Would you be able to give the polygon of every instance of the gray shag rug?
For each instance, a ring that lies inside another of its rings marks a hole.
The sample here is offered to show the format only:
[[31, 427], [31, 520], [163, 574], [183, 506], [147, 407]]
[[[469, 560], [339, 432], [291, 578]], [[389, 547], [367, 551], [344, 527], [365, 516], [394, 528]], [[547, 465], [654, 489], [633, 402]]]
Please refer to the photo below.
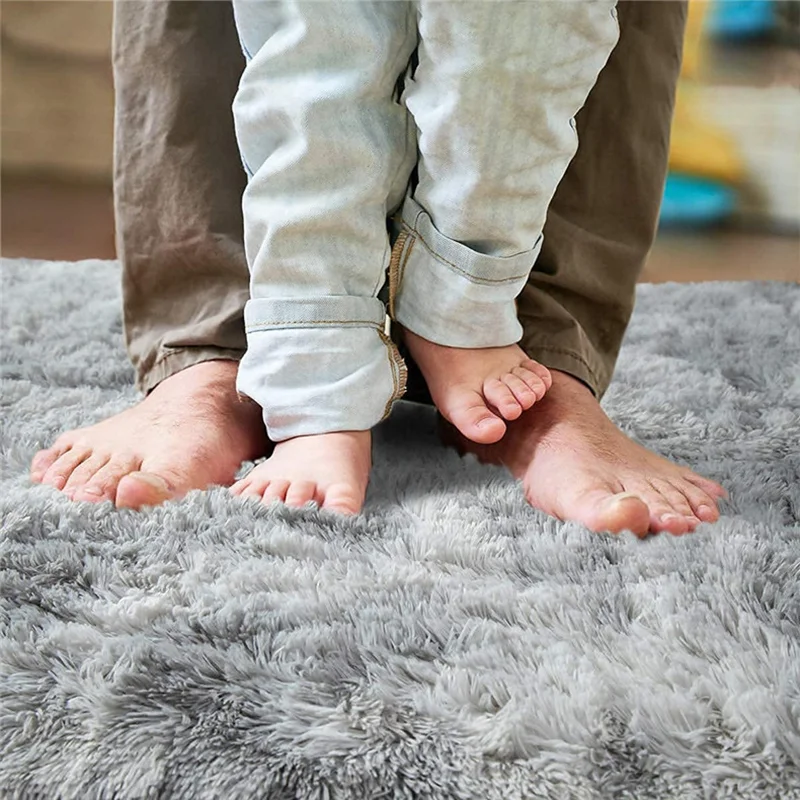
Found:
[[9, 261], [2, 266], [4, 391], [3, 396], [0, 666], [0, 796], [6, 798], [200, 798], [297, 800], [600, 798], [800, 798], [800, 286], [762, 283], [644, 286], [605, 407], [618, 424], [639, 441], [724, 483], [732, 494], [718, 523], [681, 538], [596, 535], [531, 510], [510, 476], [439, 446], [431, 410], [403, 403], [377, 433], [375, 469], [365, 513], [355, 519], [241, 502], [220, 487], [141, 513], [69, 502], [53, 489], [29, 485], [26, 474], [31, 455], [63, 430], [103, 419], [137, 400], [122, 341], [118, 265], [96, 261], [73, 264]]

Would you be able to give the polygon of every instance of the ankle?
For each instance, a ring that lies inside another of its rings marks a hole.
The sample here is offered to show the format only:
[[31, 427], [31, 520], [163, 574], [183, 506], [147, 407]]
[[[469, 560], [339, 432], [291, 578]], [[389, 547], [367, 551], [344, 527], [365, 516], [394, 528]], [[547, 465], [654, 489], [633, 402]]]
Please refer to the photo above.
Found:
[[188, 366], [166, 377], [155, 387], [153, 391], [166, 384], [173, 384], [177, 382], [187, 382], [197, 384], [227, 383], [231, 382], [235, 383], [239, 362], [234, 360], [226, 359], [213, 359], [199, 362]]
[[176, 397], [188, 400], [195, 398], [200, 399], [222, 401], [227, 404], [240, 403], [236, 390], [236, 381], [238, 362], [229, 360], [214, 360], [201, 362], [185, 368], [167, 377], [151, 390], [147, 397], [161, 398], [167, 402], [173, 402]]
[[553, 383], [553, 388], [557, 387], [560, 391], [572, 393], [583, 398], [597, 399], [591, 389], [583, 382], [570, 374], [557, 369], [549, 368]]

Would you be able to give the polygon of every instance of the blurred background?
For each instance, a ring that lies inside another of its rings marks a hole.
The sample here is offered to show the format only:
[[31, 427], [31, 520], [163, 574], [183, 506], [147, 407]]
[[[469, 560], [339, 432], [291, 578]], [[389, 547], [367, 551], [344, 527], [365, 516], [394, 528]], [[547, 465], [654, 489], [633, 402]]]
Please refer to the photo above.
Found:
[[[665, 193], [659, 238], [641, 280], [674, 281], [764, 279], [800, 281], [800, 0], [692, 0], [684, 64], [673, 131], [670, 173]], [[2, 63], [0, 189], [0, 249], [3, 256], [67, 260], [115, 257], [112, 195], [113, 87], [110, 63], [112, 6], [109, 0], [62, 1], [1, 0], [0, 45]]]

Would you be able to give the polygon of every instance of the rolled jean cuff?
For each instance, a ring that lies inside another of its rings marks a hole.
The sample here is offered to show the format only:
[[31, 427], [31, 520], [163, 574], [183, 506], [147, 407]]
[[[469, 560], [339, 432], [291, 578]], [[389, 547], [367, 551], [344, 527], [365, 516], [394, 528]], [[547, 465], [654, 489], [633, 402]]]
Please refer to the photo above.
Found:
[[350, 430], [367, 430], [388, 416], [393, 404], [405, 392], [406, 368], [398, 350], [384, 332], [385, 312], [383, 304], [376, 298], [333, 296], [321, 298], [252, 299], [244, 308], [248, 348], [240, 363], [237, 379], [237, 391], [260, 404], [269, 439], [278, 442], [298, 436]]
[[447, 237], [437, 230], [427, 212], [411, 197], [407, 197], [402, 210], [389, 269], [390, 316], [416, 334], [436, 343], [452, 347], [477, 348], [509, 345], [520, 340], [523, 330], [518, 320], [515, 300], [524, 287], [542, 246], [542, 234], [531, 249], [511, 256], [502, 257], [483, 254]]

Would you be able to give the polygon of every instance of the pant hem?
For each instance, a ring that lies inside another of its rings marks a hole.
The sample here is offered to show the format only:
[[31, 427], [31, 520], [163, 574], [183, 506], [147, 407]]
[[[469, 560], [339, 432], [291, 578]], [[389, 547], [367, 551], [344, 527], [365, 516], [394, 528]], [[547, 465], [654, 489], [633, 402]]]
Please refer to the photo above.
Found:
[[608, 384], [599, 377], [580, 352], [567, 349], [537, 344], [526, 344], [523, 340], [519, 344], [529, 357], [544, 365], [549, 369], [564, 372], [579, 380], [586, 385], [598, 400], [602, 398]]
[[[516, 274], [521, 268], [519, 255], [506, 259], [495, 258], [471, 251], [460, 243], [446, 240], [438, 231], [436, 244], [443, 247], [449, 246], [464, 253], [463, 264], [473, 270], [457, 269], [453, 261], [445, 259], [426, 241], [424, 232], [403, 222], [394, 245], [389, 265], [389, 313], [391, 318], [418, 335], [441, 345], [465, 348], [498, 347], [516, 343], [524, 333], [517, 316], [515, 300], [522, 290], [541, 243], [534, 249], [520, 255], [527, 261], [523, 272]], [[506, 262], [495, 281], [485, 278], [480, 272], [490, 273], [489, 262], [496, 264]], [[471, 259], [475, 264], [466, 264]]]
[[187, 368], [203, 362], [217, 360], [240, 361], [243, 355], [243, 351], [226, 349], [201, 347], [171, 350], [161, 355], [150, 368], [143, 372], [137, 374], [136, 383], [137, 389], [146, 395], [162, 382], [168, 378]]

